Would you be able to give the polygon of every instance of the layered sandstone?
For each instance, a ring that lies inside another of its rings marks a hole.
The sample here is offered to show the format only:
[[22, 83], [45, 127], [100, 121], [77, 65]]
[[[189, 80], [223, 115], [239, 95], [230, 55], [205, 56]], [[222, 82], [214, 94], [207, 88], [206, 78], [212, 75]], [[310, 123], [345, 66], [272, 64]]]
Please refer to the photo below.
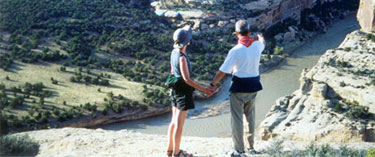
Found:
[[[365, 38], [369, 36], [359, 31], [355, 31], [347, 36], [339, 48], [332, 50], [328, 50], [311, 70], [307, 70], [303, 72], [300, 80], [301, 85], [299, 90], [288, 96], [283, 97], [279, 99], [266, 116], [266, 118], [261, 124], [259, 129], [262, 140], [270, 140], [277, 137], [283, 137], [290, 140], [303, 141], [338, 142], [359, 142], [364, 141], [371, 142], [375, 142], [375, 120], [372, 114], [375, 113], [375, 43]], [[364, 112], [368, 109], [368, 113]]]
[[361, 0], [360, 2], [360, 6], [357, 14], [357, 18], [361, 26], [363, 31], [370, 32], [374, 32], [375, 30], [375, 1], [371, 0]]

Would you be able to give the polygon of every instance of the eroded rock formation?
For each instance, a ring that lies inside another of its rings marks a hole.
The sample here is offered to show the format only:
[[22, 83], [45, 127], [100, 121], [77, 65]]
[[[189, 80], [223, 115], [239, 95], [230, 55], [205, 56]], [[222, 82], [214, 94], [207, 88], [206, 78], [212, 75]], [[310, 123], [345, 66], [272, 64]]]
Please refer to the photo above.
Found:
[[363, 31], [370, 32], [375, 32], [375, 1], [373, 0], [361, 0], [360, 2], [360, 6], [357, 14], [357, 18], [361, 27]]
[[372, 114], [375, 113], [375, 43], [366, 39], [367, 35], [361, 31], [356, 31], [348, 35], [340, 47], [334, 50], [329, 50], [322, 56], [317, 64], [309, 71], [305, 70], [300, 79], [301, 84], [300, 89], [296, 91], [291, 95], [279, 99], [267, 115], [265, 120], [261, 124], [259, 128], [262, 140], [269, 140], [276, 137], [284, 137], [289, 140], [304, 141], [335, 142], [375, 142], [375, 120]]

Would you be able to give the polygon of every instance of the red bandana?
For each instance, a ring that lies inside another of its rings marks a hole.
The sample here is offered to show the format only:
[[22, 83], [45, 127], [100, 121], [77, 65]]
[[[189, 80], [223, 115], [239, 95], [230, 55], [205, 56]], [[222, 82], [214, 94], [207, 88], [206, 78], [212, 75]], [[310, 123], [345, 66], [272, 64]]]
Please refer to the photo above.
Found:
[[238, 41], [238, 44], [241, 44], [247, 47], [248, 47], [256, 40], [254, 39], [249, 36], [241, 36]]

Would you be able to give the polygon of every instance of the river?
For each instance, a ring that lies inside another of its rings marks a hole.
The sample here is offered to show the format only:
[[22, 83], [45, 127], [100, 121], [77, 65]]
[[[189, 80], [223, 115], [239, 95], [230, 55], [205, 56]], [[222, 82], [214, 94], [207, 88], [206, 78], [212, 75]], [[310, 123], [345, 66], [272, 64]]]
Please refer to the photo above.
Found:
[[[256, 100], [256, 124], [258, 127], [259, 124], [264, 118], [268, 111], [275, 103], [278, 98], [292, 93], [299, 88], [299, 80], [302, 69], [314, 67], [320, 57], [326, 50], [338, 47], [345, 38], [348, 33], [360, 28], [355, 16], [351, 15], [342, 20], [337, 21], [329, 27], [327, 33], [319, 35], [308, 41], [301, 47], [295, 50], [292, 55], [288, 57], [279, 65], [266, 72], [261, 74], [261, 79], [264, 89], [258, 93]], [[190, 116], [186, 119], [184, 128], [183, 135], [208, 137], [225, 136], [231, 134], [230, 119], [230, 113], [224, 113], [216, 116], [201, 118], [194, 118], [194, 116]], [[99, 127], [106, 130], [117, 130], [126, 129], [148, 134], [157, 134], [166, 135], [171, 113], [163, 115], [145, 119], [126, 122], [122, 122], [101, 126]], [[196, 101], [196, 110], [202, 110], [221, 103], [225, 103], [227, 104], [229, 96], [228, 90], [230, 85], [230, 80], [228, 79], [224, 84], [223, 88], [219, 93], [208, 100]]]

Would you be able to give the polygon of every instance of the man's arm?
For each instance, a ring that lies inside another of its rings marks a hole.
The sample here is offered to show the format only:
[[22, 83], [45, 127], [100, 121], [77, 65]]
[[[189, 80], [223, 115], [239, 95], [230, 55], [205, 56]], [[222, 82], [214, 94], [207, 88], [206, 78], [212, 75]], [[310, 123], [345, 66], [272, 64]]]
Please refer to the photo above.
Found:
[[225, 73], [219, 70], [218, 70], [214, 78], [213, 79], [213, 80], [210, 85], [209, 90], [214, 91], [215, 89], [216, 84], [225, 76]]
[[215, 86], [216, 86], [216, 85], [225, 75], [225, 73], [219, 70], [218, 70], [214, 78], [213, 77], [212, 85]]
[[262, 34], [257, 34], [257, 35], [259, 42], [263, 43], [264, 46], [266, 46], [266, 43]]

